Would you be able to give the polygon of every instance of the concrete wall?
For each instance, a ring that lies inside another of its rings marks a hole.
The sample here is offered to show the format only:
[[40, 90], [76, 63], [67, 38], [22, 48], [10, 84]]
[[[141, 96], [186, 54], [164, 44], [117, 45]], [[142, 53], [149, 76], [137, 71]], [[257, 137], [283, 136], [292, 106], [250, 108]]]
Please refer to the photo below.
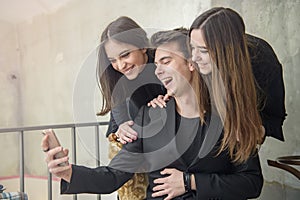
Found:
[[[21, 100], [20, 83], [21, 79], [20, 72], [20, 50], [18, 46], [18, 40], [16, 32], [16, 25], [0, 21], [0, 39], [1, 43], [0, 48], [0, 104], [1, 111], [0, 118], [0, 127], [9, 127], [19, 125], [22, 121]], [[14, 148], [16, 143], [18, 145], [17, 134], [2, 134], [0, 137], [0, 152], [7, 152], [6, 149], [9, 149], [9, 154], [15, 157], [19, 156], [18, 155], [18, 148]], [[0, 172], [14, 173], [18, 168], [15, 160], [9, 160], [4, 164], [0, 163]]]
[[[284, 75], [286, 87], [286, 103], [288, 115], [284, 127], [286, 142], [284, 143], [268, 138], [260, 153], [266, 181], [273, 181], [299, 188], [299, 184], [293, 176], [278, 169], [271, 168], [266, 165], [266, 159], [273, 159], [280, 155], [291, 154], [299, 154], [299, 113], [299, 83], [299, 44], [299, 14], [300, 4], [298, 0], [276, 1], [268, 0], [254, 1], [214, 0], [210, 1], [190, 0], [163, 0], [128, 0], [124, 1], [112, 0], [93, 0], [87, 1], [73, 0], [57, 11], [50, 14], [36, 16], [29, 21], [15, 24], [0, 23], [0, 54], [1, 109], [0, 122], [1, 127], [27, 126], [101, 120], [106, 120], [107, 117], [95, 117], [95, 113], [100, 107], [99, 93], [94, 80], [95, 48], [98, 44], [101, 32], [108, 23], [120, 16], [126, 15], [131, 17], [148, 30], [167, 29], [183, 26], [188, 27], [196, 16], [212, 6], [219, 5], [236, 9], [244, 18], [247, 32], [254, 34], [267, 40], [273, 47], [284, 67]], [[40, 142], [41, 136], [39, 132], [30, 132], [25, 139], [28, 145], [26, 149], [26, 173], [40, 175], [46, 175], [46, 170], [42, 155], [40, 151]], [[93, 140], [87, 135], [89, 131], [81, 130], [79, 139], [80, 149], [78, 152], [80, 163], [93, 165]], [[17, 154], [18, 141], [15, 135], [0, 134], [0, 151], [10, 155], [12, 151]], [[14, 175], [18, 174], [18, 168], [0, 164], [0, 176]], [[67, 130], [63, 130], [58, 133], [64, 146], [70, 148], [70, 138]], [[101, 149], [104, 151], [102, 158], [106, 156], [106, 140], [102, 137], [103, 145]], [[17, 155], [13, 163], [17, 164], [18, 158]], [[103, 165], [108, 161], [104, 158]]]
[[22, 120], [22, 115], [20, 111], [20, 100], [21, 96], [19, 88], [21, 79], [20, 74], [20, 51], [17, 40], [18, 40], [16, 32], [15, 25], [6, 22], [0, 21], [0, 39], [1, 43], [0, 48], [0, 69], [1, 67], [0, 76], [0, 89], [1, 99], [0, 104], [1, 108], [7, 108], [9, 112], [5, 114], [0, 115], [0, 125], [1, 127], [18, 125]]

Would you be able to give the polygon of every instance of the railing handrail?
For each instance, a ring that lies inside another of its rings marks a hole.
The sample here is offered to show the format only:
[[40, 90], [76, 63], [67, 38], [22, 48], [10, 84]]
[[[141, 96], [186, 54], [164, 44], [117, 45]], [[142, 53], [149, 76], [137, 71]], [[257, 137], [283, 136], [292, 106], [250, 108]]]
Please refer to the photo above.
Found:
[[95, 126], [99, 125], [100, 126], [107, 125], [110, 123], [108, 122], [88, 122], [84, 123], [70, 123], [66, 124], [50, 125], [31, 126], [18, 127], [8, 128], [0, 128], [0, 133], [16, 132], [25, 131], [30, 131], [48, 129], [59, 129], [77, 127], [82, 127]]
[[[20, 192], [24, 192], [25, 187], [24, 176], [24, 133], [28, 131], [42, 130], [47, 129], [71, 129], [72, 133], [71, 135], [72, 141], [73, 163], [76, 164], [76, 128], [83, 127], [95, 127], [95, 139], [96, 157], [96, 162], [97, 166], [100, 166], [100, 155], [99, 140], [100, 142], [99, 135], [99, 126], [104, 126], [109, 124], [109, 122], [88, 122], [84, 123], [73, 123], [63, 124], [51, 125], [29, 126], [20, 127], [8, 128], [0, 128], [0, 134], [3, 133], [16, 132], [19, 134], [20, 156], [20, 162], [19, 160], [20, 168]], [[52, 200], [52, 176], [48, 171], [48, 200]], [[73, 195], [73, 200], [77, 200], [77, 194]], [[101, 194], [97, 194], [98, 200], [101, 200]]]

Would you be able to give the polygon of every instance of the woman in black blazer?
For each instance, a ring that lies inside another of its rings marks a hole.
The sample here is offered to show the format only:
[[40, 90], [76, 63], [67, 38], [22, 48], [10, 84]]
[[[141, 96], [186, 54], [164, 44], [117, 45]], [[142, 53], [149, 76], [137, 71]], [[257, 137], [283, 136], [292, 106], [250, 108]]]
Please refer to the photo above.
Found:
[[97, 76], [102, 96], [103, 102], [101, 109], [98, 115], [104, 115], [110, 112], [110, 120], [106, 135], [107, 137], [112, 133], [116, 133], [123, 123], [127, 124], [129, 120], [133, 120], [137, 113], [139, 108], [160, 94], [165, 94], [165, 90], [157, 78], [154, 74], [155, 66], [153, 63], [154, 53], [149, 47], [149, 40], [146, 33], [135, 21], [128, 17], [122, 16], [113, 21], [106, 27], [101, 36], [101, 44], [99, 45], [97, 69]]
[[[244, 109], [251, 112], [247, 120], [251, 124], [243, 129], [232, 129], [238, 131], [228, 133], [226, 126], [223, 132], [223, 119], [216, 106], [209, 107], [209, 103], [214, 106], [214, 101], [207, 102], [209, 87], [205, 86], [202, 78], [189, 60], [188, 46], [182, 34], [175, 31], [158, 32], [152, 36], [152, 42], [157, 47], [155, 61], [157, 68], [155, 72], [157, 76], [174, 98], [168, 102], [167, 109], [141, 107], [133, 128], [140, 134], [137, 141], [123, 146], [123, 148], [107, 167], [100, 167], [93, 169], [75, 165], [59, 166], [58, 164], [66, 161], [67, 157], [53, 160], [53, 156], [62, 149], [60, 148], [51, 149], [47, 154], [47, 159], [49, 171], [62, 178], [61, 189], [62, 194], [87, 193], [109, 193], [121, 186], [137, 172], [149, 172], [149, 186], [147, 190], [147, 199], [244, 199], [257, 197], [260, 193], [263, 181], [259, 160], [256, 150], [256, 146], [261, 140], [260, 118], [256, 108], [256, 101], [254, 84], [250, 77], [243, 80], [252, 85], [243, 89], [252, 95], [246, 100], [252, 102]], [[179, 177], [174, 185], [180, 185], [175, 192], [171, 192], [166, 188], [161, 188], [166, 184], [158, 184], [153, 181], [159, 178], [169, 178], [160, 172], [166, 168], [176, 171]], [[233, 139], [231, 144], [224, 143], [224, 139], [229, 135]], [[245, 150], [245, 138], [250, 141], [250, 145], [247, 144]], [[42, 147], [48, 147], [45, 140]], [[243, 66], [249, 70], [250, 65]], [[247, 50], [240, 47], [243, 52]], [[234, 17], [239, 19], [239, 15]], [[241, 134], [241, 130], [246, 131]], [[250, 58], [245, 56], [246, 60]]]
[[[109, 159], [114, 156], [116, 149], [115, 145], [119, 148], [122, 144], [114, 138], [125, 128], [128, 132], [133, 131], [130, 126], [139, 109], [153, 98], [160, 94], [165, 94], [165, 90], [157, 78], [154, 73], [155, 67], [153, 63], [154, 53], [149, 47], [149, 40], [146, 33], [135, 21], [128, 17], [122, 16], [111, 22], [104, 30], [101, 35], [101, 43], [99, 47], [98, 55], [97, 76], [99, 83], [103, 101], [102, 107], [98, 115], [106, 115], [110, 110], [110, 120], [106, 135], [111, 143], [109, 146]], [[118, 194], [120, 198], [129, 198], [134, 196], [137, 198], [144, 198], [146, 189], [148, 183], [145, 175], [137, 174], [123, 187], [118, 190]]]

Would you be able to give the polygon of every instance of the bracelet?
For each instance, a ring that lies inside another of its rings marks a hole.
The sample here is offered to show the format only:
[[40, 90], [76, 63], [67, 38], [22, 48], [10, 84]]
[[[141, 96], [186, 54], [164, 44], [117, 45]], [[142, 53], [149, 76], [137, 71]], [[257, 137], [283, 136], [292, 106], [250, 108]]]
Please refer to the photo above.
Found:
[[184, 184], [185, 192], [190, 192], [191, 190], [191, 174], [187, 172], [183, 172], [183, 176]]

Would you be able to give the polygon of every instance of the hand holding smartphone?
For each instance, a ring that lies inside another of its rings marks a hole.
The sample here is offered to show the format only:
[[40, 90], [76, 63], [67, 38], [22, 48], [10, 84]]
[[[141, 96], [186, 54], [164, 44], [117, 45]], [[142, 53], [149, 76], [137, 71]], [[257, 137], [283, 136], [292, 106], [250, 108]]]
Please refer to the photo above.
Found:
[[[55, 132], [51, 129], [46, 129], [48, 130], [43, 130], [42, 133], [44, 135], [48, 135], [48, 141], [49, 149], [51, 149], [61, 146], [57, 137], [56, 136]], [[62, 151], [61, 151], [56, 154], [55, 154], [54, 158], [57, 159], [61, 158], [65, 156], [65, 154], [62, 149]], [[58, 165], [62, 166], [66, 166], [70, 163], [67, 162], [65, 162]]]

